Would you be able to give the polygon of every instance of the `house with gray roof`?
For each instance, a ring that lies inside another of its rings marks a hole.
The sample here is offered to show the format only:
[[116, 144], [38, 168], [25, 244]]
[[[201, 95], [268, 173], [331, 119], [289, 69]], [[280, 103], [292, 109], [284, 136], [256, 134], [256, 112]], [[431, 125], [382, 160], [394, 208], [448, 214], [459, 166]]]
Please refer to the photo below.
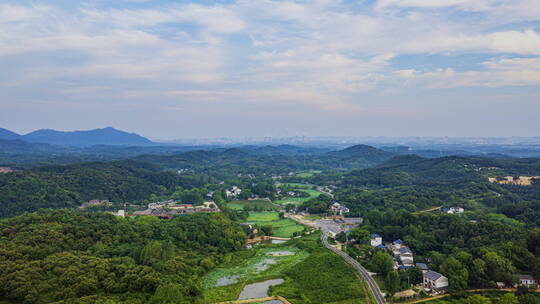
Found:
[[430, 289], [435, 293], [440, 293], [444, 292], [448, 289], [449, 283], [448, 278], [441, 274], [437, 272], [430, 270], [429, 270], [423, 273], [423, 284], [425, 288], [429, 288]]

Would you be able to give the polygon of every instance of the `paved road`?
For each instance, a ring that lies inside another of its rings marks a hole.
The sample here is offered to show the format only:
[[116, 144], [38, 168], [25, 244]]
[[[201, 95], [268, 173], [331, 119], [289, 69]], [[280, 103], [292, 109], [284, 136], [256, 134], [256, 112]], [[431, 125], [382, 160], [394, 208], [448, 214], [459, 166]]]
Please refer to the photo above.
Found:
[[375, 297], [377, 304], [384, 304], [386, 303], [385, 299], [380, 290], [376, 282], [367, 271], [359, 262], [355, 260], [345, 253], [333, 247], [329, 244], [327, 240], [328, 236], [328, 232], [323, 232], [322, 242], [324, 246], [336, 253], [342, 257], [358, 271], [367, 282]]

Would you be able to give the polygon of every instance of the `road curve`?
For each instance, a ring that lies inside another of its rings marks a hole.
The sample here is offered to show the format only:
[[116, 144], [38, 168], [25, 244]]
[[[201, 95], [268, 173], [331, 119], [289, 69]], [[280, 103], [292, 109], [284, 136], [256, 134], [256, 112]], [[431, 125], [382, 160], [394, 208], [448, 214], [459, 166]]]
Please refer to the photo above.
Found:
[[327, 240], [328, 236], [328, 232], [324, 232], [322, 237], [322, 241], [323, 245], [329, 249], [342, 257], [358, 271], [366, 281], [372, 292], [376, 300], [377, 304], [384, 304], [386, 303], [385, 299], [380, 290], [376, 282], [367, 271], [360, 263], [345, 253], [335, 248], [329, 244]]

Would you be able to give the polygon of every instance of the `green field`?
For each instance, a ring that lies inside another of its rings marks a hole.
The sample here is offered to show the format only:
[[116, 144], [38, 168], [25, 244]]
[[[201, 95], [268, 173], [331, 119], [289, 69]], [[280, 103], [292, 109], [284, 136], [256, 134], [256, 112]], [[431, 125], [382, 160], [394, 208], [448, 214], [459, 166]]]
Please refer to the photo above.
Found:
[[[302, 250], [294, 246], [287, 244], [264, 244], [252, 249], [247, 249], [227, 256], [224, 263], [212, 271], [205, 277], [203, 294], [206, 302], [211, 303], [222, 301], [236, 300], [237, 299], [245, 284], [276, 278], [283, 277], [284, 273], [298, 263], [306, 259], [310, 254], [308, 250]], [[216, 282], [222, 277], [237, 276], [236, 282], [231, 285], [216, 287]], [[275, 257], [268, 254], [274, 251], [289, 251], [294, 252], [294, 255]], [[272, 264], [265, 270], [258, 269], [259, 264], [270, 258], [274, 260], [276, 264]]]
[[[236, 300], [244, 285], [269, 279], [283, 278], [285, 282], [270, 289], [269, 294], [276, 296], [283, 296], [293, 304], [363, 304], [365, 298], [363, 290], [353, 268], [348, 265], [342, 258], [323, 247], [320, 243], [320, 233], [315, 233], [298, 239], [294, 239], [283, 244], [262, 244], [252, 249], [248, 249], [227, 255], [223, 264], [209, 273], [205, 279], [203, 292], [206, 303]], [[296, 253], [291, 256], [273, 257], [277, 262], [264, 271], [257, 271], [256, 265], [268, 257], [271, 251], [291, 251]], [[229, 286], [213, 287], [219, 278], [238, 274], [238, 281]]]
[[325, 194], [324, 193], [316, 190], [311, 189], [315, 186], [309, 184], [293, 183], [286, 183], [289, 185], [295, 189], [293, 190], [296, 190], [308, 193], [311, 196], [307, 197], [290, 197], [279, 200], [274, 201], [274, 203], [280, 204], [284, 204], [291, 203], [297, 205], [301, 204], [301, 203], [312, 199], [317, 197], [321, 194]]
[[322, 173], [322, 171], [320, 170], [312, 170], [305, 172], [301, 172], [297, 174], [296, 173], [296, 177], [305, 178], [309, 178], [316, 174]]
[[[497, 303], [502, 296], [508, 292], [493, 290], [495, 291], [488, 291], [472, 293], [466, 293], [462, 295], [457, 295], [453, 296], [451, 295], [438, 299], [430, 301], [423, 302], [423, 304], [459, 304], [463, 303], [467, 301], [466, 299], [471, 296], [476, 294], [481, 295], [490, 299], [493, 303]], [[528, 296], [532, 302], [525, 302], [528, 303], [540, 303], [540, 293], [530, 293]]]
[[365, 303], [365, 298], [363, 289], [357, 277], [354, 269], [339, 256], [324, 248], [319, 247], [306, 259], [292, 267], [287, 273], [285, 283], [275, 286], [271, 290], [271, 295], [277, 295], [282, 296], [294, 304], [318, 304], [329, 303], [342, 304]]
[[227, 204], [228, 207], [237, 210], [242, 210], [246, 207], [254, 208], [259, 208], [262, 210], [278, 210], [278, 207], [266, 200], [240, 200], [236, 201], [232, 201], [228, 203]]
[[284, 185], [288, 185], [293, 188], [298, 189], [311, 189], [316, 186], [315, 185], [303, 183], [283, 183]]
[[304, 227], [292, 220], [288, 219], [280, 219], [278, 212], [250, 212], [249, 216], [245, 222], [263, 226], [272, 225], [273, 229], [274, 236], [288, 238], [292, 236], [294, 232], [299, 232], [303, 231]]

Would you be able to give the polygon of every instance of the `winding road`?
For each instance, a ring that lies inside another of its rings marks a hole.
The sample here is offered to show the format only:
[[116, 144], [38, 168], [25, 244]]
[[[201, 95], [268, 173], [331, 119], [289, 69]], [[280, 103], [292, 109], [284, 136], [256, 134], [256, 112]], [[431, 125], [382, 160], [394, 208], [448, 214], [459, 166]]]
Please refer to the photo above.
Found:
[[323, 245], [329, 249], [342, 257], [358, 271], [366, 281], [374, 296], [377, 304], [384, 304], [386, 303], [385, 299], [380, 290], [376, 282], [367, 271], [360, 263], [345, 253], [335, 248], [329, 244], [327, 240], [328, 236], [328, 232], [324, 232], [322, 237], [322, 241]]

